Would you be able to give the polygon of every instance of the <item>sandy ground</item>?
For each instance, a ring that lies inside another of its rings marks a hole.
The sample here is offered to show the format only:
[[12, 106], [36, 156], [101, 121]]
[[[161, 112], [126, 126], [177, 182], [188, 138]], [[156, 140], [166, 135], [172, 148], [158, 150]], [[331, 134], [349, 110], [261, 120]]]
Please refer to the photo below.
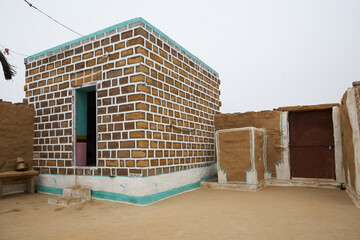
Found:
[[0, 239], [151, 239], [288, 239], [360, 239], [360, 209], [356, 208], [351, 200], [344, 191], [333, 189], [321, 189], [292, 187], [270, 187], [258, 192], [244, 192], [227, 190], [199, 189], [164, 200], [148, 206], [137, 206], [116, 202], [100, 200], [92, 200], [88, 202], [66, 207], [47, 204], [48, 194], [16, 194], [4, 196], [0, 203]]

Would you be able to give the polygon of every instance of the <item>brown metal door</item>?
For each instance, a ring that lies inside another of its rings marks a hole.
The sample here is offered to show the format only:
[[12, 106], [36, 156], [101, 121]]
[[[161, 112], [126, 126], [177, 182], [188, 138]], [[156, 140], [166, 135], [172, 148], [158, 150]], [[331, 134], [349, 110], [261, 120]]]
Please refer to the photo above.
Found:
[[289, 112], [289, 119], [290, 143], [290, 159], [291, 175], [292, 177], [313, 178], [335, 179], [334, 146], [334, 141], [332, 115], [332, 109], [328, 110], [303, 112]]

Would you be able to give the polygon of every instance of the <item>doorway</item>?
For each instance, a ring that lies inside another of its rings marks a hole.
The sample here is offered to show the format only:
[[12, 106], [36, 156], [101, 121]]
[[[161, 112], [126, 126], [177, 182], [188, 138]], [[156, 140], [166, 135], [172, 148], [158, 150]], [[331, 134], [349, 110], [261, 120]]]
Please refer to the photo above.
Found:
[[90, 87], [87, 87], [76, 89], [76, 152], [76, 166], [96, 166], [96, 89], [95, 85]]
[[291, 177], [310, 178], [335, 179], [334, 143], [333, 125], [332, 116], [332, 109], [327, 110], [300, 112], [290, 112], [289, 115], [290, 150], [290, 159]]

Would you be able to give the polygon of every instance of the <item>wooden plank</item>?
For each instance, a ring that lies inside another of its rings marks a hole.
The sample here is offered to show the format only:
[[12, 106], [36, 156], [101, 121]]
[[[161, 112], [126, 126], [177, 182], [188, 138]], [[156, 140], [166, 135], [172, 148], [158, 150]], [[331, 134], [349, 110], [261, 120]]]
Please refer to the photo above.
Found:
[[280, 107], [273, 110], [284, 111], [294, 112], [307, 111], [316, 111], [321, 110], [332, 109], [332, 107], [336, 106], [340, 106], [340, 104], [338, 103], [331, 103], [329, 104], [309, 105], [303, 106], [290, 106]]
[[29, 170], [25, 171], [8, 171], [0, 173], [0, 179], [4, 179], [19, 178], [25, 178], [39, 175], [39, 171], [33, 170]]

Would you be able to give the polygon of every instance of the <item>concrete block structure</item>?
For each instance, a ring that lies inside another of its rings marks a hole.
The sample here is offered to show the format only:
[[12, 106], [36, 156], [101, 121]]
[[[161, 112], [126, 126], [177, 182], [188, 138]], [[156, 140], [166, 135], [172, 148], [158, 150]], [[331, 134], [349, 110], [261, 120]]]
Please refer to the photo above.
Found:
[[94, 197], [110, 199], [141, 204], [146, 204], [200, 186], [200, 180], [216, 175], [215, 156], [215, 138], [214, 115], [219, 111], [220, 103], [219, 78], [218, 73], [142, 18], [136, 18], [110, 27], [31, 56], [25, 59], [26, 71], [26, 80], [25, 87], [27, 103], [35, 109], [35, 125], [33, 166], [42, 173], [36, 180], [36, 187], [38, 191], [62, 194], [62, 189], [77, 184], [89, 186]]

